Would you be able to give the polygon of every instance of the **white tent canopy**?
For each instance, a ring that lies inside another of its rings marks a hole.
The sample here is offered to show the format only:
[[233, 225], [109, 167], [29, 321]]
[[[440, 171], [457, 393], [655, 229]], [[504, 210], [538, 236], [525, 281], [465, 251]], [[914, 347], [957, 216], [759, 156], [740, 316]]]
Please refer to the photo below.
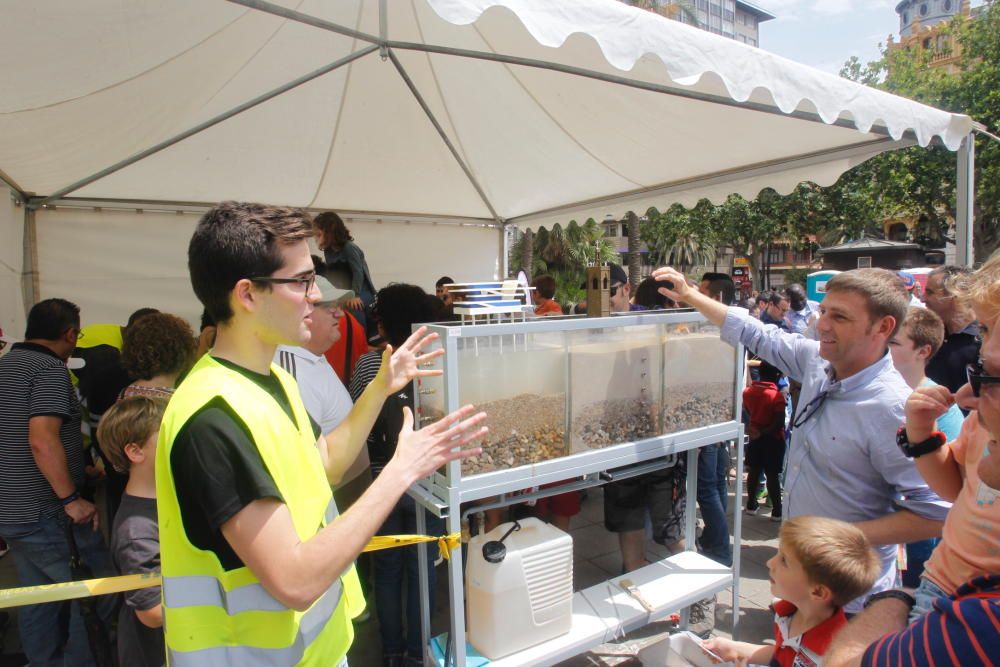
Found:
[[[804, 180], [829, 185], [848, 169], [882, 151], [937, 141], [968, 156], [973, 121], [816, 71], [762, 51], [611, 0], [258, 0], [212, 1], [43, 0], [27, 3], [6, 1], [0, 37], [0, 176], [44, 225], [46, 204], [129, 202], [174, 206], [243, 199], [339, 210], [363, 219], [545, 225], [710, 198], [718, 202], [733, 191], [752, 199], [765, 186], [785, 193]], [[39, 253], [29, 232], [29, 264]], [[378, 265], [379, 249], [368, 247], [369, 262]]]

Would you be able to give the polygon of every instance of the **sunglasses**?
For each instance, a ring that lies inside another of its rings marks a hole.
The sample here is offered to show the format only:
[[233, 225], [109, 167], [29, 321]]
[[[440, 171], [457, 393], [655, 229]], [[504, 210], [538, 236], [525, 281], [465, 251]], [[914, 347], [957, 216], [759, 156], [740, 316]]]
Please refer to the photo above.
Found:
[[617, 292], [619, 288], [623, 286], [623, 284], [621, 283], [616, 283], [609, 288], [609, 296], [611, 297], [615, 297]]
[[981, 362], [966, 365], [966, 370], [967, 380], [971, 387], [975, 397], [979, 397], [981, 392], [982, 385], [987, 384], [1000, 384], [1000, 376], [985, 375], [983, 367]]
[[830, 391], [828, 390], [822, 392], [799, 409], [797, 415], [793, 421], [792, 428], [799, 428], [811, 418], [816, 415], [825, 402]]

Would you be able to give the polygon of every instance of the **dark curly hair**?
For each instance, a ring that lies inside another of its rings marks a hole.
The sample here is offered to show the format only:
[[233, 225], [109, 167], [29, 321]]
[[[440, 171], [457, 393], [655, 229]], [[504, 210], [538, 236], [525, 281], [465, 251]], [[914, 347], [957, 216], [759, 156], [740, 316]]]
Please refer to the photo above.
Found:
[[196, 349], [196, 341], [190, 325], [179, 317], [166, 313], [155, 313], [144, 316], [127, 329], [123, 342], [122, 355], [122, 362], [130, 377], [141, 380], [148, 380], [158, 375], [182, 373], [189, 369], [194, 360]]
[[424, 290], [418, 286], [400, 283], [392, 283], [378, 291], [374, 307], [375, 313], [389, 343], [397, 348], [405, 342], [412, 332], [412, 325], [433, 321], [435, 314]]

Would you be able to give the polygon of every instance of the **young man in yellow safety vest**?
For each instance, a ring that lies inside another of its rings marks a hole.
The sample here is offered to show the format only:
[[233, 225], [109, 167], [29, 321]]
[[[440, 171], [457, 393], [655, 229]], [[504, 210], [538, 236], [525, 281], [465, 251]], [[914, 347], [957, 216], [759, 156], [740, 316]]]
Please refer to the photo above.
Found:
[[277, 344], [301, 345], [308, 341], [311, 311], [320, 296], [306, 239], [313, 235], [310, 216], [302, 210], [226, 201], [204, 214], [189, 245], [189, 268], [194, 291], [218, 325], [215, 347], [199, 361], [174, 394], [161, 425], [156, 464], [167, 654], [173, 666], [342, 665], [353, 638], [352, 620], [365, 606], [352, 563], [407, 488], [448, 461], [477, 454], [479, 449], [463, 447], [486, 431], [479, 425], [486, 416], [467, 406], [416, 432], [412, 415], [407, 409], [395, 457], [365, 494], [339, 518], [330, 489], [360, 450], [385, 398], [415, 378], [435, 373], [419, 367], [442, 352], [423, 352], [435, 337], [419, 330], [396, 350], [386, 349], [382, 369], [345, 421], [325, 438], [304, 409], [295, 381], [271, 361]]

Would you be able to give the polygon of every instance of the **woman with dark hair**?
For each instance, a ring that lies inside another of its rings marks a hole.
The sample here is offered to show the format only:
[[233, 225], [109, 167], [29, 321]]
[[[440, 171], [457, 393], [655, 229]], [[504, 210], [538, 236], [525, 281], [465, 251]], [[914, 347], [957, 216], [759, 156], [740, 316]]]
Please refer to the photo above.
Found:
[[[373, 552], [375, 605], [378, 617], [382, 642], [384, 667], [398, 667], [424, 664], [421, 632], [418, 554], [418, 548], [428, 549], [430, 605], [433, 610], [435, 581], [433, 563], [437, 557], [437, 545], [428, 544], [402, 547]], [[421, 287], [405, 284], [390, 284], [378, 292], [373, 310], [379, 335], [396, 349], [410, 336], [414, 324], [433, 321], [434, 313], [431, 301]], [[373, 478], [377, 478], [394, 454], [401, 426], [403, 405], [414, 409], [415, 386], [413, 381], [403, 389], [387, 398], [367, 440]], [[418, 507], [410, 496], [403, 494], [376, 535], [415, 534]], [[382, 352], [374, 351], [361, 356], [349, 388], [352, 397], [356, 402], [367, 386], [375, 377], [381, 365]], [[442, 520], [425, 511], [427, 534], [438, 535], [444, 530]]]
[[179, 317], [166, 313], [154, 313], [143, 317], [126, 330], [122, 351], [122, 363], [133, 382], [122, 391], [120, 399], [138, 395], [169, 398], [176, 386], [178, 379], [189, 370], [195, 360], [197, 345], [194, 333], [189, 324]]
[[375, 327], [368, 312], [374, 300], [375, 290], [363, 251], [354, 241], [352, 236], [340, 216], [333, 211], [326, 211], [314, 217], [314, 227], [319, 247], [324, 253], [324, 257], [327, 268], [327, 277], [336, 287], [352, 290], [357, 296], [344, 304], [365, 328], [369, 337], [375, 334]]

